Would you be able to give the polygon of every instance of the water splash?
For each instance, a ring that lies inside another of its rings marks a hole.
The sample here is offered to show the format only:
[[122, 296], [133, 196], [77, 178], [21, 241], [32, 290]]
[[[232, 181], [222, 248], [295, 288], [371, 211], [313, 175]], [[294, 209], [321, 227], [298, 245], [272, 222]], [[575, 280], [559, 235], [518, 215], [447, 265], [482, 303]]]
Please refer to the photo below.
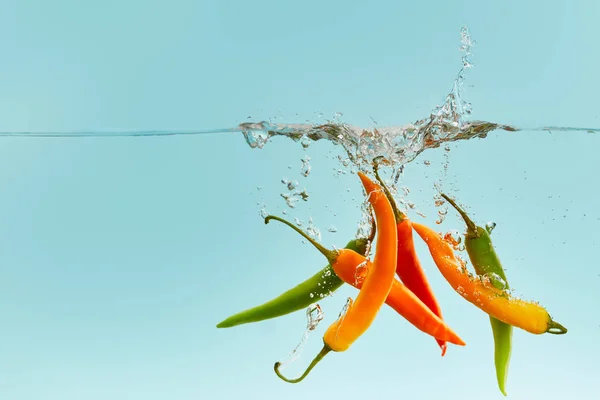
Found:
[[313, 304], [308, 307], [306, 311], [307, 323], [306, 328], [301, 339], [299, 343], [288, 356], [288, 359], [280, 362], [281, 366], [292, 363], [298, 359], [302, 352], [307, 342], [310, 335], [317, 327], [319, 323], [323, 320], [325, 315], [319, 304]]
[[370, 170], [373, 159], [381, 158], [388, 164], [399, 168], [412, 161], [425, 150], [438, 147], [451, 142], [476, 138], [485, 138], [491, 131], [500, 131], [515, 132], [523, 130], [536, 131], [582, 131], [590, 133], [600, 133], [600, 128], [560, 127], [550, 126], [523, 128], [499, 123], [465, 119], [472, 114], [472, 105], [463, 99], [462, 93], [467, 71], [474, 66], [471, 60], [472, 49], [476, 42], [471, 38], [467, 27], [462, 27], [460, 33], [461, 67], [443, 104], [435, 107], [429, 116], [403, 126], [377, 127], [375, 120], [372, 128], [363, 128], [349, 125], [340, 121], [342, 113], [336, 113], [333, 119], [324, 124], [272, 124], [264, 121], [244, 123], [239, 126], [245, 137], [248, 144], [253, 148], [262, 148], [272, 137], [281, 136], [297, 141], [311, 141], [326, 140], [343, 147], [348, 156], [347, 160], [360, 169]]
[[[461, 66], [450, 91], [446, 96], [443, 104], [435, 107], [426, 117], [402, 126], [381, 127], [371, 118], [372, 126], [368, 128], [348, 125], [342, 121], [343, 114], [337, 111], [326, 123], [310, 124], [294, 124], [276, 123], [276, 119], [272, 118], [267, 121], [242, 123], [236, 127], [210, 130], [162, 130], [118, 131], [28, 132], [24, 131], [0, 132], [0, 137], [57, 138], [92, 137], [146, 137], [232, 133], [242, 133], [248, 145], [252, 148], [263, 148], [273, 137], [280, 136], [289, 138], [301, 144], [304, 149], [308, 148], [313, 141], [325, 140], [342, 147], [347, 156], [340, 159], [342, 166], [338, 173], [349, 166], [363, 170], [370, 170], [373, 159], [381, 157], [395, 169], [396, 175], [393, 185], [397, 183], [404, 165], [412, 161], [423, 151], [456, 141], [484, 138], [492, 131], [518, 132], [522, 130], [600, 133], [600, 128], [547, 126], [522, 128], [500, 123], [467, 119], [472, 113], [472, 105], [463, 99], [462, 93], [467, 71], [473, 67], [471, 56], [475, 42], [471, 37], [467, 27], [463, 27], [460, 31]], [[302, 159], [301, 174], [306, 177], [311, 173], [310, 157], [306, 156]], [[319, 112], [318, 119], [322, 119], [323, 115]]]
[[411, 161], [426, 149], [437, 147], [446, 142], [469, 139], [475, 137], [484, 137], [493, 130], [517, 131], [516, 127], [483, 121], [466, 122], [463, 118], [471, 114], [471, 105], [462, 99], [461, 94], [465, 78], [465, 72], [474, 65], [470, 59], [474, 42], [465, 26], [461, 30], [461, 39], [462, 65], [453, 83], [452, 89], [441, 106], [437, 106], [428, 117], [403, 126], [365, 129], [348, 125], [340, 121], [342, 113], [336, 113], [332, 121], [321, 125], [299, 124], [283, 124], [275, 125], [265, 122], [252, 122], [241, 124], [240, 128], [248, 144], [253, 148], [262, 148], [272, 137], [283, 136], [302, 142], [307, 138], [312, 141], [327, 140], [343, 147], [348, 156], [348, 160], [358, 167], [369, 170], [374, 158], [379, 158], [391, 165], [403, 165]]

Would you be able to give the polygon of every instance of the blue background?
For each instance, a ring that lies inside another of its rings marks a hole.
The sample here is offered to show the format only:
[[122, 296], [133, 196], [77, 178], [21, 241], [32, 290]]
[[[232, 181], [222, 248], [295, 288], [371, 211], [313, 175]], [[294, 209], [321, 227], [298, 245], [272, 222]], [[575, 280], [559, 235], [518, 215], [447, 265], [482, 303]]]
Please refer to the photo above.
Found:
[[[6, 400], [316, 398], [502, 399], [496, 385], [492, 359], [492, 337], [487, 316], [458, 296], [440, 276], [421, 243], [418, 250], [447, 321], [468, 344], [464, 349], [451, 346], [443, 359], [433, 339], [418, 331], [385, 306], [369, 331], [345, 353], [329, 355], [303, 383], [291, 386], [273, 375], [272, 363], [286, 357], [301, 337], [306, 322], [302, 312], [265, 322], [218, 331], [215, 324], [232, 313], [267, 300], [311, 275], [326, 262], [288, 228], [274, 224], [265, 227], [259, 216], [260, 203], [276, 214], [284, 211], [282, 178], [295, 179], [310, 192], [310, 199], [287, 214], [305, 220], [312, 216], [327, 246], [342, 246], [355, 233], [362, 193], [355, 175], [334, 173], [340, 149], [322, 141], [306, 149], [286, 139], [275, 139], [262, 150], [250, 150], [239, 133], [181, 137], [48, 139], [0, 137], [0, 356], [0, 397]], [[466, 24], [477, 43], [465, 88], [465, 98], [473, 104], [474, 118], [529, 127], [543, 125], [598, 126], [599, 3], [594, 1], [413, 2], [303, 1], [25, 1], [4, 0], [0, 5], [0, 131], [106, 129], [224, 129], [245, 121], [318, 122], [342, 111], [342, 121], [358, 125], [400, 125], [425, 117], [445, 97], [460, 66], [459, 28]], [[600, 135], [525, 131], [516, 133], [494, 132], [487, 137], [425, 152], [406, 168], [403, 184], [412, 189], [408, 197], [427, 218], [409, 212], [410, 218], [435, 226], [434, 182], [459, 198], [477, 222], [497, 221], [493, 237], [512, 287], [526, 298], [539, 300], [570, 332], [564, 336], [535, 336], [517, 329], [507, 390], [511, 399], [598, 398], [600, 320], [598, 175]], [[298, 375], [321, 346], [321, 335], [355, 289], [346, 287], [321, 303], [327, 317], [312, 336], [300, 360], [285, 372]], [[300, 175], [300, 158], [310, 155], [313, 171], [306, 179]], [[451, 210], [440, 231], [464, 227]]]

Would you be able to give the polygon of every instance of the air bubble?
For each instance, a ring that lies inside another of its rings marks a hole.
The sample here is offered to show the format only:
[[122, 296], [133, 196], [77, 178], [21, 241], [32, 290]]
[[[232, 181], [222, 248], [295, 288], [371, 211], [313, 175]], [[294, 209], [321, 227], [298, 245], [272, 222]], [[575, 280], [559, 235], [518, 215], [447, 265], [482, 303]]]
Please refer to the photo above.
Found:
[[485, 277], [487, 282], [488, 282], [494, 287], [501, 290], [506, 290], [508, 287], [507, 282], [499, 275], [495, 273], [487, 273], [482, 275]]
[[487, 231], [490, 235], [494, 229], [495, 228], [497, 224], [495, 222], [491, 221], [485, 225], [486, 232]]
[[301, 159], [302, 164], [301, 167], [301, 173], [304, 177], [308, 177], [308, 176], [310, 173], [312, 168], [310, 164], [310, 158], [309, 156], [305, 156], [305, 157]]

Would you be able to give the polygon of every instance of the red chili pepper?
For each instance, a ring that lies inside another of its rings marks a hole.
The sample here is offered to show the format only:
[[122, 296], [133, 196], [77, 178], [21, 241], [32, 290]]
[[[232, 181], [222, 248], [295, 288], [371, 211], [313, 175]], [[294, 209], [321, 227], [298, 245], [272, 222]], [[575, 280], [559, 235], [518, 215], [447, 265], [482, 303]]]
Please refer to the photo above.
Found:
[[[434, 295], [415, 250], [413, 238], [413, 228], [410, 219], [403, 213], [398, 208], [393, 197], [385, 184], [378, 174], [378, 164], [374, 162], [374, 169], [375, 175], [389, 200], [395, 213], [397, 226], [398, 247], [397, 264], [396, 273], [404, 284], [410, 290], [436, 315], [443, 320], [441, 309]], [[435, 339], [442, 351], [442, 356], [446, 355], [447, 343], [442, 339]]]

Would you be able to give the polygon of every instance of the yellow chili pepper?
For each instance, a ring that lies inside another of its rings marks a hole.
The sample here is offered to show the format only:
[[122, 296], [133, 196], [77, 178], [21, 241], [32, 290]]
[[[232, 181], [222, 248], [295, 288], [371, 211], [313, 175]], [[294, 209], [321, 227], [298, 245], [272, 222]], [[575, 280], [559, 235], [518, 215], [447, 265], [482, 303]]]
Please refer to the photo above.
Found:
[[430, 228], [418, 223], [413, 223], [413, 228], [426, 243], [436, 265], [444, 277], [456, 292], [460, 294], [468, 301], [489, 315], [507, 324], [517, 327], [533, 334], [563, 334], [567, 333], [567, 328], [553, 320], [545, 308], [535, 302], [518, 299], [507, 293], [482, 280], [480, 276], [472, 277], [457, 259], [450, 245], [444, 240], [442, 236]]

